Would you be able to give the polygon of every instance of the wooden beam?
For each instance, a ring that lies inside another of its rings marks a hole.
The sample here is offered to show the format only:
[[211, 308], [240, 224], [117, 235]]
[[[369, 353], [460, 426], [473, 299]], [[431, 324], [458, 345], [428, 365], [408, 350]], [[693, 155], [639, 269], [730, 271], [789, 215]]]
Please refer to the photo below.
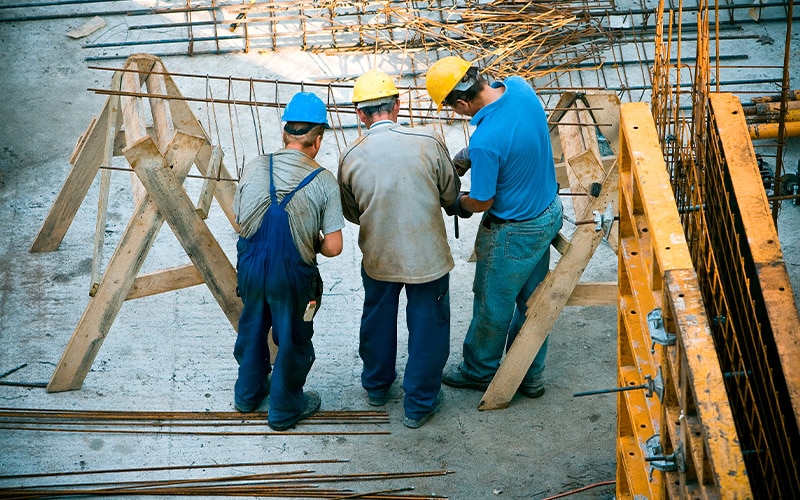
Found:
[[218, 145], [212, 147], [212, 152], [208, 167], [206, 171], [205, 177], [197, 205], [197, 211], [201, 218], [206, 219], [208, 215], [216, 187], [218, 183], [216, 179], [218, 176], [223, 157], [223, 151]]
[[618, 306], [617, 296], [618, 292], [617, 282], [578, 282], [574, 288], [565, 305], [568, 306]]
[[[115, 138], [121, 121], [119, 96], [110, 96], [111, 106], [111, 113], [108, 120], [109, 125], [106, 131], [104, 149], [104, 155], [101, 167], [99, 193], [97, 207], [97, 212], [89, 295], [93, 296], [96, 292], [100, 279], [103, 260], [103, 249], [105, 241], [105, 229], [107, 218], [107, 209], [110, 190], [111, 172], [108, 168], [112, 163]], [[112, 78], [112, 85], [120, 80], [119, 72], [115, 72]]]
[[91, 123], [88, 130], [84, 134], [74, 155], [75, 161], [64, 183], [38, 233], [30, 249], [31, 253], [49, 252], [57, 250], [83, 201], [97, 174], [105, 156], [105, 137], [109, 126], [113, 126], [114, 106], [110, 98], [106, 102], [98, 118]]
[[182, 266], [141, 274], [135, 280], [125, 300], [131, 300], [135, 299], [199, 285], [205, 282], [202, 275], [193, 264], [190, 264]]

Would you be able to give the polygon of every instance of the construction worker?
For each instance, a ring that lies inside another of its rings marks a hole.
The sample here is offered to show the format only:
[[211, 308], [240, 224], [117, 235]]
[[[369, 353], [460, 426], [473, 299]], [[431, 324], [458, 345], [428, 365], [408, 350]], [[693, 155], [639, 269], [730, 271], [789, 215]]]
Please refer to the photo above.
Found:
[[[299, 92], [293, 96], [283, 112], [283, 148], [271, 154], [258, 156], [246, 164], [234, 200], [234, 209], [241, 229], [237, 245], [238, 259], [238, 288], [243, 302], [234, 354], [239, 365], [234, 402], [237, 410], [245, 413], [256, 410], [268, 395], [269, 401], [268, 424], [277, 431], [287, 430], [320, 408], [320, 396], [314, 391], [302, 392], [306, 378], [315, 359], [313, 344], [313, 316], [321, 304], [322, 282], [317, 266], [316, 253], [331, 257], [341, 254], [343, 219], [337, 182], [333, 174], [321, 167], [314, 159], [319, 151], [324, 131], [328, 127], [326, 107], [320, 98], [311, 93]], [[271, 327], [278, 353], [271, 368], [267, 337]]]
[[459, 193], [460, 181], [441, 137], [431, 131], [406, 127], [396, 122], [400, 108], [399, 93], [392, 79], [383, 72], [371, 70], [359, 77], [354, 86], [352, 99], [359, 119], [368, 129], [341, 154], [338, 175], [345, 219], [359, 226], [359, 245], [363, 255], [361, 271], [365, 295], [361, 322], [359, 351], [363, 364], [361, 379], [370, 405], [384, 406], [390, 398], [390, 388], [397, 377], [395, 366], [397, 353], [397, 317], [400, 290], [405, 289], [407, 299], [406, 320], [408, 328], [408, 357], [403, 378], [405, 426], [418, 429], [442, 407], [441, 375], [449, 354], [450, 333], [449, 274], [454, 264], [448, 243], [441, 208], [453, 203]]
[[[475, 67], [460, 57], [450, 56], [433, 63], [426, 75], [426, 89], [440, 112], [445, 104], [458, 114], [469, 116], [474, 128], [465, 157], [471, 167], [471, 191], [459, 197], [454, 213], [467, 215], [483, 211], [475, 242], [476, 266], [473, 288], [473, 316], [463, 343], [463, 358], [459, 365], [444, 370], [443, 382], [450, 386], [485, 391], [495, 374], [505, 351], [515, 339], [526, 317], [526, 302], [549, 270], [550, 244], [562, 225], [562, 206], [559, 198], [546, 114], [534, 90], [522, 77], [514, 76], [490, 85]], [[519, 392], [530, 398], [540, 397], [545, 391], [543, 377], [547, 344], [547, 338], [522, 381]]]

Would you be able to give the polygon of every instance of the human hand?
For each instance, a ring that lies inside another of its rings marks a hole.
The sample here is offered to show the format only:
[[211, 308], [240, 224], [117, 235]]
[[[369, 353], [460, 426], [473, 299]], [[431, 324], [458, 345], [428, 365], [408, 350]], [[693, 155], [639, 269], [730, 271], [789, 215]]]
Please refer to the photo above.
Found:
[[465, 219], [470, 218], [474, 213], [464, 208], [461, 203], [461, 199], [470, 193], [466, 191], [461, 191], [454, 202], [447, 207], [445, 207], [445, 212], [449, 215], [453, 215]]
[[469, 157], [469, 150], [467, 146], [458, 152], [453, 158], [453, 162], [457, 172], [459, 176], [463, 176], [471, 167], [471, 161]]

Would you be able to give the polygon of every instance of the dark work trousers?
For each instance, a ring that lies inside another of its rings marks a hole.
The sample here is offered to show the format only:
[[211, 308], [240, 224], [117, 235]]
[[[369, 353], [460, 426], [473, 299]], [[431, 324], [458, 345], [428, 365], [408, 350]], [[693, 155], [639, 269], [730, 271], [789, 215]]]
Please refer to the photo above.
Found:
[[408, 356], [403, 379], [405, 417], [419, 419], [431, 411], [441, 386], [442, 372], [449, 355], [450, 337], [449, 274], [431, 282], [418, 284], [408, 284], [373, 280], [361, 268], [365, 297], [361, 323], [359, 352], [363, 362], [362, 385], [369, 394], [380, 395], [385, 393], [397, 377], [395, 366], [397, 354], [397, 322], [400, 291], [405, 288], [407, 297], [406, 320], [408, 331]]
[[268, 419], [270, 423], [281, 424], [293, 419], [303, 411], [305, 406], [303, 387], [315, 358], [312, 341], [313, 321], [303, 321], [304, 312], [310, 300], [316, 300], [319, 308], [322, 291], [322, 281], [316, 265], [304, 262], [293, 241], [285, 208], [295, 193], [313, 179], [322, 169], [312, 172], [278, 204], [272, 176], [272, 157], [270, 157], [270, 189], [271, 203], [258, 230], [249, 238], [239, 238], [237, 245], [238, 288], [243, 302], [234, 354], [239, 366], [234, 392], [236, 405], [257, 406], [267, 393], [265, 383], [271, 369], [267, 337], [271, 326], [275, 343], [279, 348], [272, 372], [269, 400]]

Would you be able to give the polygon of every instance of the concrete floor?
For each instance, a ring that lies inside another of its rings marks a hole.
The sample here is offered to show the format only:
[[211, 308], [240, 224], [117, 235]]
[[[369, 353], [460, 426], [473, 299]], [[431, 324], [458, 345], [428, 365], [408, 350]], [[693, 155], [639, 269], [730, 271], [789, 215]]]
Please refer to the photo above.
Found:
[[[534, 401], [517, 396], [507, 410], [478, 412], [479, 392], [446, 388], [444, 410], [418, 431], [403, 427], [402, 391], [397, 383], [387, 410], [390, 423], [367, 426], [390, 434], [298, 436], [294, 435], [234, 436], [41, 432], [0, 429], [0, 475], [29, 473], [198, 464], [331, 459], [349, 459], [347, 464], [321, 464], [308, 467], [329, 474], [450, 470], [455, 474], [437, 477], [332, 485], [361, 492], [413, 486], [419, 495], [437, 494], [455, 499], [542, 498], [615, 478], [615, 396], [571, 397], [575, 392], [616, 386], [616, 310], [612, 307], [567, 307], [553, 329], [548, 360], [546, 395]], [[85, 90], [109, 87], [109, 73], [88, 69], [80, 43], [64, 35], [80, 21], [63, 20], [20, 24], [0, 23], [0, 146], [0, 373], [27, 364], [5, 380], [47, 382], [87, 304], [98, 186], [96, 182], [57, 252], [31, 255], [28, 251], [68, 172], [70, 154], [92, 117], [99, 113], [106, 97]], [[200, 286], [124, 303], [80, 391], [49, 393], [40, 388], [0, 386], [1, 407], [80, 410], [231, 411], [236, 368], [232, 355], [235, 332], [206, 287]], [[324, 304], [315, 321], [317, 358], [306, 387], [321, 392], [323, 410], [369, 410], [360, 386], [357, 341], [362, 295], [356, 229], [347, 224], [344, 254], [334, 259], [321, 258], [320, 267], [325, 284]], [[336, 74], [334, 63], [321, 68], [322, 57], [286, 50], [272, 55], [173, 57], [164, 60], [169, 71], [299, 79], [307, 72]], [[473, 263], [469, 262], [477, 218], [461, 222], [461, 238], [449, 238], [457, 265], [451, 276], [452, 337], [451, 362], [457, 362], [471, 313]], [[130, 216], [131, 204], [126, 174], [114, 173], [105, 254], [110, 255]], [[800, 208], [786, 204], [779, 221], [779, 231], [795, 289], [800, 289], [800, 245], [795, 244]], [[166, 225], [146, 260], [143, 271], [172, 267], [189, 261]], [[606, 246], [601, 245], [583, 276], [584, 281], [615, 281], [617, 256]], [[236, 235], [216, 206], [208, 223], [233, 262]], [[334, 172], [338, 150], [330, 139], [318, 160]], [[594, 488], [572, 498], [613, 498], [614, 485]], [[263, 471], [245, 466], [224, 473], [211, 469], [191, 474], [210, 477]], [[786, 165], [798, 165], [798, 140], [791, 141]], [[364, 430], [357, 425], [324, 427], [332, 432]], [[302, 423], [297, 431], [318, 430]], [[401, 378], [405, 356], [397, 362]], [[103, 64], [119, 68], [122, 60]], [[183, 471], [169, 477], [188, 477]]]

